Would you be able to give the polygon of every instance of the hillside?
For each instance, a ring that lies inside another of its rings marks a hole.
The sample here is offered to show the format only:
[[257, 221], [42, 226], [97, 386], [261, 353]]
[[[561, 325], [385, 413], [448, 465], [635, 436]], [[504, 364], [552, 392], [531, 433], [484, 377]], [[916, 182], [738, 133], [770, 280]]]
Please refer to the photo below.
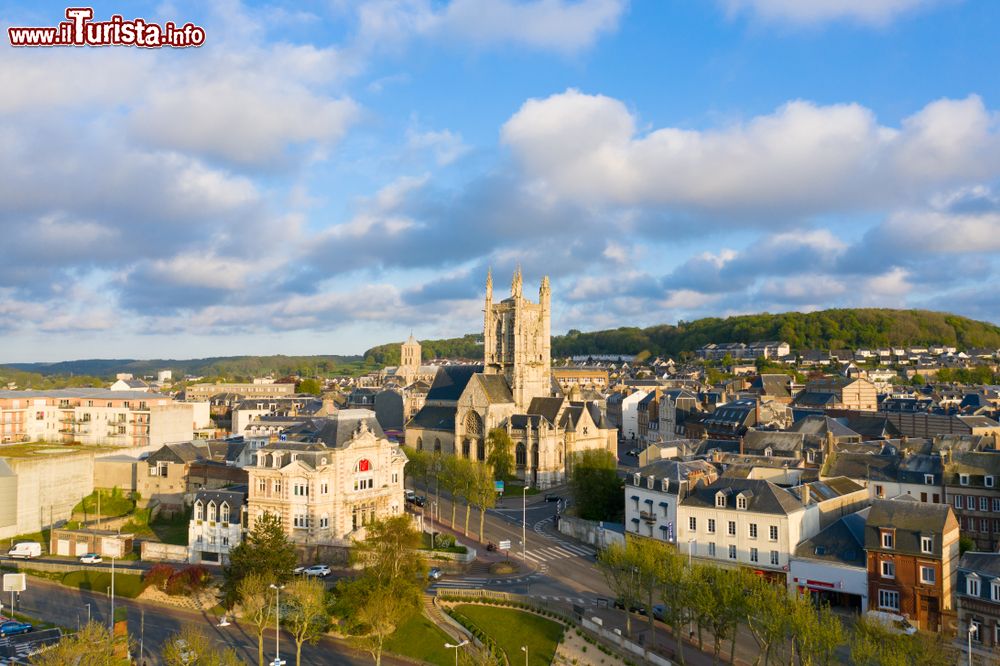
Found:
[[[866, 309], [833, 309], [809, 313], [756, 314], [724, 318], [707, 318], [675, 325], [659, 325], [646, 328], [627, 327], [586, 333], [572, 330], [565, 335], [552, 337], [552, 357], [594, 354], [637, 354], [646, 350], [654, 356], [676, 356], [683, 352], [693, 352], [707, 343], [746, 342], [783, 339], [795, 349], [849, 349], [898, 345], [948, 344], [963, 349], [974, 347], [1000, 348], [1000, 326], [946, 313], [916, 310]], [[451, 340], [422, 341], [424, 358], [442, 356], [476, 358], [481, 354], [480, 336], [469, 335]], [[365, 353], [365, 359], [392, 365], [399, 361], [399, 345], [376, 346]]]

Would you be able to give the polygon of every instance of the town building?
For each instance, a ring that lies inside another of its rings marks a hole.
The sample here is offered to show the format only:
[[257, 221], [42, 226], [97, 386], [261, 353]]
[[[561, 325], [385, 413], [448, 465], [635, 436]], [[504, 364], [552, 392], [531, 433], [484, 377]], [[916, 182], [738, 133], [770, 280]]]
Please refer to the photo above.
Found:
[[801, 594], [809, 593], [820, 602], [861, 612], [868, 608], [868, 576], [864, 543], [864, 534], [868, 508], [846, 515], [824, 528], [815, 535], [800, 542], [795, 548], [794, 555], [791, 559], [789, 573], [790, 587]]
[[886, 500], [874, 500], [866, 521], [865, 544], [867, 562], [869, 608], [899, 614], [907, 618], [920, 629], [928, 631], [943, 631], [954, 635], [956, 623], [953, 601], [956, 569], [959, 562], [959, 526], [951, 507], [945, 504], [922, 503], [909, 497]]
[[970, 537], [975, 543], [975, 550], [994, 553], [1000, 546], [1000, 451], [955, 451], [945, 450], [944, 454], [944, 469], [943, 473], [945, 500], [953, 509], [963, 535]]
[[235, 394], [239, 398], [271, 398], [295, 395], [295, 385], [291, 383], [259, 383], [255, 381], [250, 383], [199, 383], [188, 386], [184, 391], [184, 400], [189, 401], [203, 401], [208, 400], [217, 395], [227, 393]]
[[224, 565], [228, 564], [230, 550], [242, 542], [246, 526], [246, 517], [245, 492], [238, 490], [200, 490], [195, 494], [188, 534], [188, 560], [192, 563], [198, 563]]
[[291, 541], [303, 545], [348, 545], [352, 539], [364, 539], [366, 524], [403, 512], [403, 473], [406, 457], [401, 448], [386, 437], [374, 414], [367, 410], [342, 410], [329, 417], [309, 419], [282, 432], [282, 440], [271, 443], [257, 451], [256, 465], [249, 467], [248, 529], [265, 513], [278, 516]]
[[718, 472], [711, 463], [701, 460], [686, 462], [671, 460], [657, 460], [643, 466], [639, 471], [626, 477], [625, 496], [625, 523], [626, 531], [670, 543], [676, 543], [678, 502], [685, 497], [689, 489], [699, 483], [710, 484], [718, 478]]
[[968, 631], [972, 629], [971, 641], [973, 646], [995, 651], [1000, 649], [1000, 552], [978, 552], [970, 551], [962, 554], [958, 565], [956, 587], [956, 599], [959, 636], [968, 639]]

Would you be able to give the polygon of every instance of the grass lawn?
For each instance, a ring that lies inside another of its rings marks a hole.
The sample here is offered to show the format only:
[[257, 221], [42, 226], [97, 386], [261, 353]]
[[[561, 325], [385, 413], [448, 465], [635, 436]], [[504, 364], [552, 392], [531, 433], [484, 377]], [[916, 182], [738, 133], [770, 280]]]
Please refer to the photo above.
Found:
[[522, 646], [528, 646], [528, 665], [547, 666], [552, 662], [557, 646], [563, 635], [563, 626], [548, 619], [532, 614], [511, 609], [487, 606], [462, 604], [455, 607], [455, 610], [464, 615], [495, 640], [499, 647], [504, 650], [511, 664], [519, 664], [523, 662]]
[[[62, 582], [65, 586], [105, 593], [111, 584], [111, 572], [97, 571], [75, 571], [63, 575]], [[115, 574], [115, 594], [122, 597], [133, 598], [137, 597], [143, 590], [142, 578], [138, 575], [130, 574]]]
[[134, 501], [119, 490], [96, 490], [75, 506], [73, 510], [74, 515], [85, 515], [89, 518], [97, 518], [98, 498], [100, 492], [100, 510], [101, 516], [110, 517], [126, 515], [134, 509]]
[[454, 657], [453, 650], [444, 648], [444, 644], [453, 641], [450, 637], [439, 629], [427, 618], [421, 613], [417, 613], [409, 620], [398, 628], [386, 642], [385, 649], [390, 652], [433, 664], [453, 664]]

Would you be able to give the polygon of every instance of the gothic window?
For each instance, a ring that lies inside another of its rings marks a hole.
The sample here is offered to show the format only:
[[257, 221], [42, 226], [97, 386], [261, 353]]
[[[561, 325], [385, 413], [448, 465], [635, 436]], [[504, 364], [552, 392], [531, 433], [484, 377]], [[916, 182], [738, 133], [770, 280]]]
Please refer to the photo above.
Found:
[[416, 445], [416, 449], [419, 451], [423, 450], [423, 442], [421, 437], [418, 437], [417, 440]]
[[532, 468], [538, 468], [539, 464], [539, 451], [538, 444], [534, 444], [532, 447]]
[[441, 451], [441, 443], [439, 438], [435, 438], [434, 448], [434, 452], [436, 453], [440, 453]]
[[213, 523], [216, 519], [216, 506], [214, 502], [209, 502], [207, 509], [207, 520]]
[[468, 437], [473, 438], [482, 438], [484, 429], [483, 422], [479, 414], [474, 411], [469, 411], [465, 418], [465, 432]]
[[470, 454], [470, 440], [464, 438], [462, 445], [462, 456], [465, 458], [469, 458]]
[[477, 458], [480, 462], [485, 460], [485, 442], [482, 438], [477, 441]]
[[230, 511], [228, 503], [224, 502], [221, 507], [220, 516], [220, 522], [226, 523], [230, 523]]
[[203, 504], [199, 501], [195, 503], [195, 520], [199, 521], [203, 520]]
[[517, 443], [515, 451], [516, 465], [520, 467], [524, 467], [527, 461], [526, 448], [523, 443]]

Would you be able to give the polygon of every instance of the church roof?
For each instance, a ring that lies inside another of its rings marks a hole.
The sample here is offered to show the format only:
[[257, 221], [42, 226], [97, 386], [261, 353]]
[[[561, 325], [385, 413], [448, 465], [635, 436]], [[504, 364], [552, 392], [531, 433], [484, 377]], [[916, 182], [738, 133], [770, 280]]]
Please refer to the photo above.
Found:
[[457, 401], [473, 376], [483, 371], [483, 365], [453, 365], [439, 367], [432, 385], [426, 399], [430, 401], [440, 400], [445, 401]]
[[455, 430], [456, 408], [447, 406], [425, 406], [416, 413], [406, 425], [411, 427], [452, 432]]
[[510, 388], [504, 376], [496, 374], [476, 374], [475, 377], [477, 377], [485, 392], [491, 404], [504, 403], [513, 403], [514, 401]]
[[550, 423], [556, 423], [557, 417], [564, 401], [563, 397], [536, 397], [531, 400], [528, 408], [527, 413], [540, 415], [547, 419]]

